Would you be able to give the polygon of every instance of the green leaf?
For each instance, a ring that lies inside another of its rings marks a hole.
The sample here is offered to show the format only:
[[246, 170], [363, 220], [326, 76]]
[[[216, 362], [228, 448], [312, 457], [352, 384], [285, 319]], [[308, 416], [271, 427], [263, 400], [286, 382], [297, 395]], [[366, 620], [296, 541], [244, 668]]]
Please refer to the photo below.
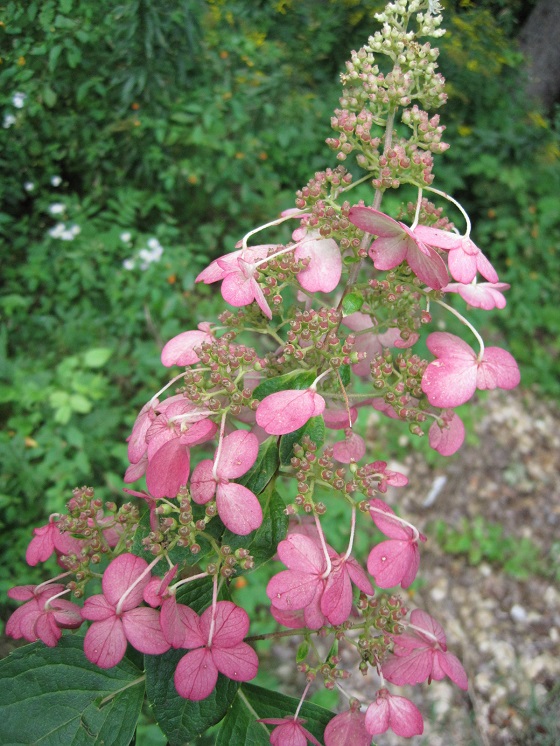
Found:
[[253, 393], [254, 398], [261, 400], [270, 394], [285, 390], [303, 390], [309, 388], [317, 376], [315, 370], [307, 371], [295, 370], [283, 375], [268, 379], [264, 381], [256, 387]]
[[146, 692], [159, 726], [168, 738], [170, 746], [181, 746], [187, 742], [197, 739], [203, 732], [223, 718], [236, 694], [239, 684], [219, 674], [216, 687], [207, 699], [196, 702], [184, 699], [177, 692], [174, 685], [174, 673], [180, 659], [186, 654], [187, 650], [173, 650], [161, 656], [145, 656], [146, 674]]
[[344, 297], [342, 304], [343, 315], [346, 316], [350, 315], [358, 311], [362, 308], [364, 301], [363, 295], [355, 290]]
[[256, 461], [250, 470], [237, 481], [258, 496], [262, 492], [275, 474], [279, 464], [277, 437], [270, 437], [260, 445]]
[[43, 100], [45, 104], [48, 108], [53, 108], [55, 105], [57, 100], [57, 96], [53, 89], [49, 86], [45, 85], [43, 89]]
[[213, 582], [211, 577], [201, 578], [184, 584], [177, 589], [176, 596], [176, 600], [180, 603], [188, 606], [200, 615], [211, 604], [213, 589]]
[[84, 414], [90, 412], [92, 408], [92, 404], [87, 398], [80, 394], [71, 394], [69, 400], [69, 404], [73, 411]]
[[60, 744], [120, 746], [127, 746], [132, 740], [144, 695], [143, 673], [126, 658], [112, 669], [101, 669], [89, 662], [83, 652], [83, 636], [64, 635], [56, 648], [50, 648], [38, 642], [16, 650], [0, 663], [0, 685], [2, 689], [2, 717], [0, 721], [0, 742], [4, 744], [40, 744], [44, 746], [60, 746]]
[[270, 559], [275, 553], [279, 542], [285, 538], [288, 526], [288, 518], [285, 512], [285, 504], [278, 492], [272, 486], [262, 494], [267, 500], [261, 502], [263, 513], [263, 522], [259, 528], [247, 536], [240, 536], [229, 531], [224, 532], [222, 543], [229, 546], [234, 550], [243, 547], [247, 548], [254, 560], [254, 567], [249, 571], [244, 571], [238, 568], [238, 575], [253, 571]]
[[300, 443], [306, 434], [319, 448], [323, 444], [325, 437], [325, 427], [323, 417], [319, 415], [310, 419], [307, 423], [297, 430], [281, 437], [279, 451], [281, 464], [285, 466], [290, 464], [293, 453], [293, 448], [296, 443]]
[[91, 368], [98, 368], [103, 366], [108, 361], [114, 351], [110, 348], [102, 347], [104, 348], [93, 348], [85, 352], [83, 356], [83, 361], [85, 366]]
[[[216, 742], [216, 746], [225, 746], [232, 744], [239, 746], [264, 746], [270, 742], [270, 727], [255, 721], [261, 718], [280, 718], [293, 716], [299, 704], [299, 700], [264, 688], [249, 684], [241, 684], [232, 706], [222, 724]], [[314, 704], [304, 703], [300, 712], [301, 717], [306, 720], [304, 727], [312, 733], [318, 740], [322, 742], [325, 727], [332, 718], [334, 713]]]

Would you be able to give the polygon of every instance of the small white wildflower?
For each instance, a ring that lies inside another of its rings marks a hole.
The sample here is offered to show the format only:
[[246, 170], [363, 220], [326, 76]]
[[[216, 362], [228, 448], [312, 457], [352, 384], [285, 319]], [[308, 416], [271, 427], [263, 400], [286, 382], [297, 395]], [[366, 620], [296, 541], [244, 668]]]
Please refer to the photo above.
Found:
[[56, 175], [51, 177], [50, 182], [52, 186], [57, 187], [62, 183], [62, 179], [60, 176]]
[[144, 262], [149, 264], [149, 263], [153, 261], [153, 257], [152, 253], [148, 250], [144, 248], [145, 249], [141, 249], [138, 253], [138, 257]]
[[50, 229], [49, 229], [48, 233], [51, 237], [56, 238], [60, 238], [64, 232], [66, 228], [65, 224], [63, 223], [57, 223], [57, 224]]
[[14, 125], [16, 122], [16, 118], [14, 115], [10, 114], [6, 114], [4, 115], [3, 124], [3, 128], [7, 129]]
[[74, 232], [70, 229], [66, 230], [64, 230], [60, 235], [60, 239], [66, 241], [74, 240], [75, 236]]
[[132, 237], [132, 236], [130, 232], [122, 232], [120, 235], [120, 240], [125, 243], [129, 243]]
[[76, 224], [74, 224], [70, 226], [70, 231], [74, 237], [80, 234], [81, 230], [80, 226]]
[[33, 182], [29, 181], [28, 181], [23, 184], [24, 191], [30, 192], [34, 190], [35, 186]]
[[150, 263], [148, 262], [142, 262], [140, 265], [140, 269], [143, 271], [147, 270], [149, 266]]
[[162, 250], [160, 243], [157, 238], [150, 238], [147, 242], [147, 244], [148, 248], [154, 251], [157, 251]]
[[14, 107], [20, 109], [24, 106], [27, 95], [22, 92], [15, 92], [12, 98], [12, 103]]
[[134, 269], [135, 265], [135, 263], [134, 259], [130, 258], [123, 260], [123, 268], [129, 271]]
[[57, 215], [61, 214], [65, 212], [65, 205], [61, 203], [52, 203], [48, 208], [49, 213], [52, 215]]

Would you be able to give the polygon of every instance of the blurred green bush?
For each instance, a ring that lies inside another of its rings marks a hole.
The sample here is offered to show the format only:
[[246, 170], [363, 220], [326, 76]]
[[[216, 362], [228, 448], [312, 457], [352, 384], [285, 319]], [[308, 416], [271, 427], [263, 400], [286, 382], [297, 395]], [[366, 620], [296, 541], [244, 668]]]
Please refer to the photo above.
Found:
[[[33, 525], [45, 523], [47, 513], [61, 509], [75, 484], [93, 483], [103, 497], [121, 492], [126, 437], [138, 408], [162, 383], [158, 349], [173, 335], [218, 312], [213, 290], [192, 287], [196, 274], [214, 256], [232, 248], [245, 231], [293, 205], [293, 193], [315, 171], [334, 163], [323, 141], [330, 134], [329, 118], [339, 96], [337, 77], [351, 48], [360, 47], [375, 26], [373, 15], [384, 6], [383, 0], [178, 0], [169, 4], [153, 0], [31, 0], [3, 5], [0, 77], [0, 234], [2, 263], [0, 361], [0, 411], [5, 426], [0, 435], [0, 528], [10, 535], [1, 588], [32, 578], [33, 570], [22, 570], [22, 556]], [[560, 319], [554, 308], [560, 233], [557, 198], [560, 175], [558, 128], [525, 103], [522, 88], [523, 63], [512, 38], [519, 4], [486, 1], [476, 4], [459, 2], [449, 11], [448, 34], [442, 41], [441, 70], [451, 81], [449, 105], [441, 112], [452, 147], [436, 168], [440, 185], [463, 201], [474, 217], [474, 237], [512, 285], [507, 310], [492, 316], [489, 336], [503, 335], [522, 364], [524, 384], [538, 382], [548, 393], [560, 393], [555, 371], [559, 350]]]

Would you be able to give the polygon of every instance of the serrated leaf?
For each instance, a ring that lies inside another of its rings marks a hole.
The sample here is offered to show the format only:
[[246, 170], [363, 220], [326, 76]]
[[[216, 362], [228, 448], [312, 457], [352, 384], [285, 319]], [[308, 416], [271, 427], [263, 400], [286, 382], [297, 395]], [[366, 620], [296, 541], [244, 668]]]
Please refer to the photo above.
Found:
[[[299, 704], [299, 699], [286, 696], [277, 692], [253, 685], [244, 683], [240, 686], [232, 706], [222, 724], [216, 742], [216, 746], [226, 746], [230, 744], [241, 746], [264, 746], [270, 742], [270, 726], [265, 728], [265, 724], [255, 723], [258, 718], [280, 718], [293, 716]], [[300, 717], [306, 721], [304, 727], [312, 733], [319, 741], [323, 741], [324, 729], [333, 716], [332, 712], [316, 705], [304, 703], [300, 711]], [[254, 725], [260, 725], [262, 732], [257, 729]]]
[[83, 361], [85, 366], [91, 368], [98, 368], [103, 366], [111, 356], [114, 351], [110, 348], [93, 348], [86, 351], [83, 356]]
[[344, 297], [342, 304], [343, 315], [346, 316], [353, 314], [361, 309], [364, 303], [364, 299], [361, 293], [354, 291]]
[[84, 414], [90, 412], [92, 408], [92, 403], [84, 396], [80, 394], [71, 394], [69, 399], [69, 403], [73, 411]]
[[145, 656], [146, 676], [146, 692], [159, 726], [168, 738], [170, 746], [180, 746], [197, 738], [211, 726], [217, 723], [223, 718], [236, 694], [239, 684], [219, 674], [216, 687], [207, 699], [196, 702], [184, 699], [177, 692], [174, 685], [174, 673], [180, 659], [186, 654], [187, 650], [172, 650], [160, 656]]
[[60, 746], [60, 744], [120, 746], [127, 746], [132, 740], [144, 695], [143, 673], [126, 658], [112, 669], [101, 669], [88, 662], [83, 651], [83, 640], [81, 636], [64, 635], [56, 648], [50, 648], [38, 642], [16, 650], [0, 663], [0, 684], [2, 691], [2, 716], [0, 720], [0, 744], [39, 744], [43, 746]]
[[263, 512], [263, 522], [259, 528], [247, 536], [241, 536], [226, 530], [222, 538], [222, 543], [229, 546], [234, 550], [240, 547], [246, 547], [254, 559], [254, 567], [249, 571], [244, 571], [238, 568], [238, 575], [253, 571], [270, 559], [275, 553], [279, 542], [285, 538], [288, 526], [288, 518], [285, 512], [285, 504], [278, 492], [274, 488], [266, 490], [263, 495], [266, 499], [261, 501]]
[[211, 576], [206, 578], [202, 578], [186, 583], [178, 588], [176, 594], [176, 600], [180, 603], [190, 607], [197, 613], [200, 614], [212, 603], [213, 583]]
[[265, 380], [254, 389], [253, 394], [254, 398], [261, 400], [271, 394], [279, 391], [295, 389], [296, 390], [303, 390], [309, 388], [316, 378], [316, 370], [308, 371], [295, 370], [283, 375]]
[[306, 435], [319, 447], [323, 444], [325, 437], [325, 428], [323, 416], [318, 416], [310, 418], [307, 423], [297, 430], [282, 436], [280, 442], [279, 454], [280, 456], [280, 463], [285, 466], [289, 465], [293, 456], [293, 448], [296, 443], [301, 443], [304, 436]]
[[251, 491], [256, 495], [261, 494], [274, 475], [279, 465], [277, 437], [270, 437], [260, 445], [256, 461], [251, 469], [237, 481]]
[[341, 380], [344, 387], [349, 387], [351, 380], [351, 369], [349, 365], [342, 365], [338, 370], [339, 375]]

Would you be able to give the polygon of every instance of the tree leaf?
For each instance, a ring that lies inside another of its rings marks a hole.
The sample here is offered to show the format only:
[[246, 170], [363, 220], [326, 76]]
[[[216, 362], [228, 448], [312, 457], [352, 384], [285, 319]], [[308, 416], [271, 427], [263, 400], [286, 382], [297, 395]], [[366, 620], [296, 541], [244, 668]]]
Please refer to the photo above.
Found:
[[281, 464], [285, 466], [290, 464], [293, 453], [293, 448], [296, 443], [300, 443], [306, 434], [319, 448], [323, 444], [325, 437], [325, 428], [323, 416], [319, 416], [310, 418], [307, 423], [297, 430], [282, 436], [280, 442], [279, 454]]
[[309, 371], [294, 370], [286, 374], [265, 380], [254, 389], [253, 394], [254, 398], [261, 400], [271, 394], [279, 391], [295, 389], [296, 390], [303, 390], [309, 388], [317, 376], [315, 370]]
[[93, 348], [86, 351], [83, 356], [84, 366], [91, 368], [98, 368], [103, 366], [110, 358], [113, 352], [111, 348], [102, 347], [100, 348]]
[[246, 571], [237, 568], [237, 574], [245, 574], [253, 571], [270, 559], [275, 553], [279, 542], [286, 537], [288, 525], [288, 518], [285, 512], [285, 504], [280, 495], [273, 487], [263, 493], [266, 499], [261, 502], [263, 513], [263, 522], [259, 528], [247, 536], [241, 536], [226, 530], [222, 538], [222, 543], [229, 546], [234, 550], [240, 547], [246, 547], [254, 559], [254, 567]]
[[256, 461], [251, 469], [237, 481], [252, 491], [256, 496], [263, 492], [263, 491], [274, 475], [279, 465], [278, 448], [277, 437], [270, 437], [260, 445]]
[[49, 648], [39, 642], [17, 649], [0, 663], [0, 684], [2, 688], [3, 712], [0, 722], [0, 742], [4, 744], [39, 744], [43, 746], [60, 746], [60, 744], [120, 746], [127, 746], [132, 740], [144, 695], [143, 673], [126, 658], [112, 669], [101, 669], [89, 662], [83, 652], [83, 640], [82, 636], [64, 635], [56, 648]]
[[364, 299], [362, 294], [357, 291], [353, 291], [344, 297], [342, 304], [342, 308], [344, 316], [350, 315], [360, 310], [364, 303]]
[[[270, 727], [255, 722], [259, 718], [283, 718], [294, 714], [299, 704], [299, 700], [255, 685], [244, 683], [239, 688], [232, 706], [222, 724], [216, 742], [216, 746], [225, 746], [233, 743], [237, 746], [264, 746], [270, 742]], [[322, 742], [324, 729], [333, 716], [332, 712], [314, 704], [304, 703], [300, 712], [301, 718], [306, 720], [304, 727]]]
[[239, 683], [220, 675], [215, 689], [206, 699], [196, 702], [184, 699], [177, 692], [174, 685], [174, 673], [179, 660], [186, 654], [187, 650], [172, 650], [160, 656], [145, 656], [146, 670], [146, 692], [159, 726], [168, 738], [170, 746], [180, 746], [197, 738], [211, 726], [217, 723], [223, 718], [236, 694]]

